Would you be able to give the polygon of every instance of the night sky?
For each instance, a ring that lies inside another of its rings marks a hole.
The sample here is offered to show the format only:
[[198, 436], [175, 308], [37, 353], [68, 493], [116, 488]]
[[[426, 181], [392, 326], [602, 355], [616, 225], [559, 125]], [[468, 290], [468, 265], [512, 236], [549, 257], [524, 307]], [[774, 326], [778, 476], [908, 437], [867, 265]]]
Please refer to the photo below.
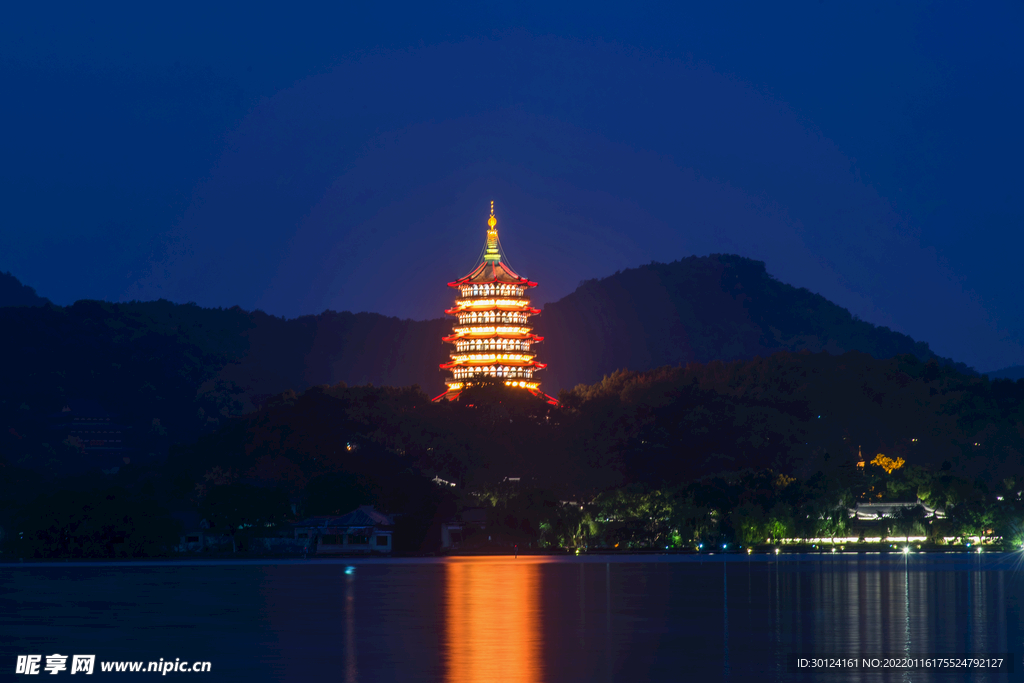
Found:
[[83, 298], [194, 301], [207, 307], [240, 305], [290, 317], [329, 309], [377, 312], [419, 319], [440, 317], [453, 296], [444, 284], [471, 269], [482, 247], [489, 200], [495, 200], [503, 246], [513, 268], [538, 282], [537, 302], [557, 300], [585, 280], [649, 262], [724, 251], [760, 259], [779, 280], [816, 291], [868, 321], [893, 327], [983, 371], [1024, 363], [1024, 301], [1021, 296], [1024, 81], [1024, 6], [1020, 3], [786, 3], [784, 11], [761, 3], [475, 3], [339, 3], [310, 10], [291, 5], [133, 4], [99, 10], [68, 4], [20, 3], [6, 7], [0, 30], [2, 153], [0, 266], [60, 305]]

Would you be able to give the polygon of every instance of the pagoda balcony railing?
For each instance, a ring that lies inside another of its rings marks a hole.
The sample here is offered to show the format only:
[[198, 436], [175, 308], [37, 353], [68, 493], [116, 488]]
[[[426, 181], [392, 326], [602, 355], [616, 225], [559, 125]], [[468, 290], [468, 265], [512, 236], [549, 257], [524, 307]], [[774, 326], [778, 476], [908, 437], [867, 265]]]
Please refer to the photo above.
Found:
[[530, 314], [525, 312], [476, 312], [475, 314], [464, 312], [452, 313], [458, 316], [457, 326], [496, 324], [526, 324], [529, 318]]
[[528, 305], [517, 305], [491, 305], [475, 307], [455, 307], [445, 310], [445, 314], [458, 316], [472, 313], [503, 312], [518, 313], [532, 315], [538, 315], [541, 311]]
[[469, 366], [482, 366], [493, 365], [497, 362], [510, 362], [515, 365], [528, 365], [537, 357], [536, 353], [517, 351], [483, 351], [479, 352], [452, 353], [448, 356], [453, 359], [450, 365]]
[[527, 288], [519, 285], [484, 284], [480, 285], [463, 286], [459, 287], [461, 297], [465, 298], [493, 296], [524, 296]]
[[455, 299], [455, 305], [466, 307], [475, 306], [479, 307], [502, 306], [528, 307], [530, 303], [529, 299], [513, 297], [464, 297]]
[[464, 382], [492, 378], [523, 380], [532, 380], [534, 371], [542, 368], [511, 368], [499, 370], [475, 370], [467, 369], [457, 373], [450, 379], [445, 381], [448, 383]]
[[479, 341], [475, 342], [469, 341], [455, 343], [456, 353], [484, 352], [495, 351], [493, 352], [511, 351], [515, 352], [522, 351], [528, 352], [532, 342], [524, 340], [514, 340], [516, 341], [503, 340], [501, 343], [493, 342], [488, 343]]
[[476, 322], [463, 324], [456, 322], [453, 328], [453, 333], [457, 334], [461, 333], [485, 336], [506, 336], [511, 338], [517, 336], [521, 336], [526, 337], [532, 334], [533, 327], [526, 323]]

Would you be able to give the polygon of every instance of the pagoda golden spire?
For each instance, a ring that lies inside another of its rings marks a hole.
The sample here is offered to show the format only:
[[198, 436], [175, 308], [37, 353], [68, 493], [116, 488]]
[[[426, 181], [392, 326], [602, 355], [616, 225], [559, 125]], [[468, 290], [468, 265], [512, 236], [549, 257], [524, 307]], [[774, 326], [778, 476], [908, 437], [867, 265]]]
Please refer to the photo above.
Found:
[[496, 228], [497, 220], [494, 214], [494, 202], [492, 199], [491, 204], [491, 211], [490, 216], [487, 222], [489, 227], [487, 234], [486, 247], [484, 257], [484, 261], [501, 261], [501, 256], [498, 241], [498, 234]]

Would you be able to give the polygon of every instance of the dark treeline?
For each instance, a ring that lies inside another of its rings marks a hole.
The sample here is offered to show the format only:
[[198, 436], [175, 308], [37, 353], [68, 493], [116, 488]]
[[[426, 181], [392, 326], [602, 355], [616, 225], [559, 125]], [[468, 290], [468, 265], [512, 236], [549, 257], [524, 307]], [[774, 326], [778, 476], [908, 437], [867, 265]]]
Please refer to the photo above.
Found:
[[[309, 515], [342, 513], [366, 503], [399, 516], [395, 550], [424, 553], [437, 549], [439, 524], [472, 508], [484, 510], [487, 528], [476, 538], [535, 547], [690, 547], [696, 543], [752, 543], [792, 536], [833, 536], [851, 532], [845, 510], [857, 502], [917, 501], [946, 510], [949, 518], [927, 529], [918, 507], [886, 522], [891, 534], [943, 536], [998, 535], [1015, 544], [1021, 542], [1024, 436], [1024, 383], [964, 375], [950, 367], [904, 355], [883, 361], [855, 351], [841, 355], [783, 352], [754, 360], [666, 367], [647, 372], [616, 372], [597, 383], [562, 392], [557, 409], [525, 393], [494, 386], [468, 390], [459, 403], [434, 403], [420, 389], [337, 385], [279, 394], [262, 402], [259, 410], [238, 416], [223, 412], [194, 437], [169, 445], [167, 457], [103, 472], [85, 467], [74, 479], [30, 469], [4, 455], [0, 511], [5, 556], [114, 556], [165, 553], [176, 543], [175, 512], [198, 514], [245, 549], [249, 535], [276, 533], [290, 521]], [[165, 368], [174, 377], [193, 366], [167, 358]]]
[[[33, 410], [58, 410], [68, 399], [101, 397], [111, 412], [147, 411], [164, 422], [181, 423], [171, 412], [241, 412], [255, 408], [269, 396], [323, 384], [418, 386], [433, 396], [445, 390], [438, 365], [448, 360], [449, 347], [440, 340], [451, 331], [452, 320], [405, 321], [372, 313], [327, 312], [288, 320], [239, 308], [209, 309], [163, 301], [120, 303], [81, 301], [69, 307], [54, 307], [11, 276], [0, 274], [0, 329], [16, 331], [4, 340], [12, 357], [20, 360], [0, 370], [2, 400], [26, 404]], [[545, 339], [536, 349], [548, 367], [541, 379], [548, 393], [595, 381], [623, 366], [641, 370], [697, 362], [747, 360], [781, 351], [827, 351], [836, 355], [855, 349], [880, 359], [908, 353], [973, 375], [969, 368], [935, 356], [926, 343], [855, 318], [850, 312], [811, 292], [778, 281], [767, 273], [764, 263], [730, 255], [714, 255], [640, 267], [581, 284], [574, 293], [546, 305], [534, 322]], [[186, 387], [199, 396], [179, 396]], [[146, 354], [154, 362], [140, 366]]]

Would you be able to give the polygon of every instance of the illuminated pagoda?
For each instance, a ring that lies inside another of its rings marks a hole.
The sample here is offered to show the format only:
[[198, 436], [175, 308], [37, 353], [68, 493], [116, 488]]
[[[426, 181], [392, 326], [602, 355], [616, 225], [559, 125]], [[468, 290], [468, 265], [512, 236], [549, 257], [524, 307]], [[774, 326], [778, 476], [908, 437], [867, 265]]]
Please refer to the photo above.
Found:
[[444, 312], [457, 318], [452, 335], [443, 337], [443, 341], [455, 345], [449, 362], [440, 365], [441, 369], [450, 371], [451, 375], [446, 381], [448, 390], [433, 400], [456, 400], [463, 390], [481, 380], [501, 381], [507, 386], [521, 388], [554, 404], [558, 402], [541, 391], [535, 373], [546, 365], [537, 361], [531, 346], [543, 340], [533, 333], [529, 321], [531, 316], [541, 312], [531, 307], [526, 292], [538, 284], [520, 276], [507, 265], [498, 237], [492, 200], [485, 247], [478, 264], [470, 273], [447, 285], [459, 291], [454, 307]]

